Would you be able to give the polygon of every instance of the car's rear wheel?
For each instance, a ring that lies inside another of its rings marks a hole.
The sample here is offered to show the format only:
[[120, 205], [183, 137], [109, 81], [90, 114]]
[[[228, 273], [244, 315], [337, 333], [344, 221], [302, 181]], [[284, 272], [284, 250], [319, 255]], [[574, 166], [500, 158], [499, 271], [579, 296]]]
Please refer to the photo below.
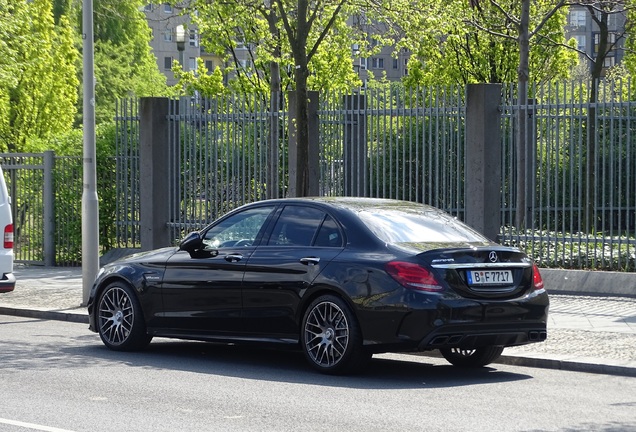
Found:
[[304, 316], [301, 339], [303, 351], [312, 366], [320, 372], [334, 374], [350, 373], [362, 370], [371, 358], [372, 354], [363, 348], [361, 331], [354, 315], [348, 306], [341, 298], [331, 295], [326, 295], [318, 298], [311, 303]]
[[440, 352], [447, 361], [456, 366], [463, 367], [480, 367], [488, 365], [497, 359], [502, 353], [504, 348], [500, 346], [490, 346], [473, 349], [447, 348], [440, 349]]
[[145, 348], [153, 338], [147, 334], [141, 307], [131, 287], [123, 282], [114, 282], [107, 286], [99, 298], [97, 313], [98, 332], [104, 344], [111, 349], [121, 351], [129, 351]]

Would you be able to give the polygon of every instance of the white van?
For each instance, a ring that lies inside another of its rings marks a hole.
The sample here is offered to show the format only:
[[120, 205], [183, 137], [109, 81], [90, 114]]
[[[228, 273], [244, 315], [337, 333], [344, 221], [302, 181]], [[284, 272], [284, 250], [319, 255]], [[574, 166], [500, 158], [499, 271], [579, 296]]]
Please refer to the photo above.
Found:
[[0, 293], [14, 291], [16, 281], [13, 272], [14, 254], [13, 250], [14, 234], [11, 207], [11, 197], [9, 196], [3, 172], [0, 165], [0, 229], [3, 235], [0, 245]]

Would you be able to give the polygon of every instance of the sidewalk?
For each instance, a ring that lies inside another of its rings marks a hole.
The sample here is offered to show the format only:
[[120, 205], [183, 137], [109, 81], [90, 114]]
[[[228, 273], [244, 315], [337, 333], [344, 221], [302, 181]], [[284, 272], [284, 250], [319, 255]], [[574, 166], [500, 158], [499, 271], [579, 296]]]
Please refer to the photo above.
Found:
[[[548, 326], [548, 341], [506, 349], [497, 363], [636, 377], [636, 298], [632, 297], [550, 294], [551, 301]], [[82, 306], [82, 276], [79, 268], [23, 267], [15, 266], [17, 285], [13, 292], [0, 294], [0, 315], [13, 315], [44, 319], [62, 320], [86, 324], [88, 320], [86, 308]]]

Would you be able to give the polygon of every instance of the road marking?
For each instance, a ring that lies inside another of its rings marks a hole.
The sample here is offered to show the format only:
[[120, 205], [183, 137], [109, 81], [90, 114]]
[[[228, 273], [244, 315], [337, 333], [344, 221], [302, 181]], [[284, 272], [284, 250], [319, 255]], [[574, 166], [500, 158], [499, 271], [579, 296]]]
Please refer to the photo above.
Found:
[[74, 432], [69, 430], [46, 426], [29, 423], [12, 420], [0, 418], [0, 424], [5, 424], [20, 427], [41, 431], [50, 432]]

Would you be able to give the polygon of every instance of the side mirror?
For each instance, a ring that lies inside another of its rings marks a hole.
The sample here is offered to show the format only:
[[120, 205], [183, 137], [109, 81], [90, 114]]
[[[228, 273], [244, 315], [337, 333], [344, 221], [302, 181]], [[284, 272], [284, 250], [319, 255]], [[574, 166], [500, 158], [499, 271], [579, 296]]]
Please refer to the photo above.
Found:
[[201, 234], [198, 232], [191, 232], [180, 242], [179, 246], [179, 250], [183, 250], [188, 252], [192, 252], [196, 250], [201, 248], [203, 244]]

